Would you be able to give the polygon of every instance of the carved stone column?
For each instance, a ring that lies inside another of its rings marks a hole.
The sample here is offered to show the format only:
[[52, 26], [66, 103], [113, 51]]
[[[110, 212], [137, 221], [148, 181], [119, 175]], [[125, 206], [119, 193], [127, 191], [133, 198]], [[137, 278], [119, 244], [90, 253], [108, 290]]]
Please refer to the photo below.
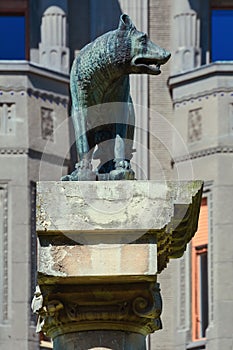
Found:
[[33, 302], [33, 309], [39, 314], [38, 328], [54, 339], [54, 350], [95, 349], [128, 349], [145, 350], [145, 336], [162, 328], [160, 317], [162, 304], [157, 276], [166, 266], [170, 258], [177, 258], [182, 256], [188, 242], [196, 232], [202, 188], [202, 182], [165, 183], [138, 181], [110, 181], [106, 182], [47, 182], [39, 183], [37, 189], [38, 276], [38, 286]]

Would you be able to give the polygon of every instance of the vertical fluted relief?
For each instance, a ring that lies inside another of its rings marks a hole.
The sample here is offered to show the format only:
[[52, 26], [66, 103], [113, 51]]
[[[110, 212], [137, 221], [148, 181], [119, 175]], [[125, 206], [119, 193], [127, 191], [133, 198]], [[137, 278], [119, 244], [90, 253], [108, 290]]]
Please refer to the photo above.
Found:
[[195, 11], [191, 9], [188, 0], [177, 0], [174, 4], [173, 12], [174, 16], [174, 26], [173, 45], [174, 55], [173, 53], [174, 62], [172, 72], [174, 74], [186, 71], [194, 68], [200, 66], [201, 55], [200, 42], [200, 21]]
[[7, 322], [9, 317], [8, 312], [8, 297], [9, 299], [8, 290], [9, 281], [8, 278], [8, 239], [9, 241], [8, 232], [8, 191], [7, 184], [0, 183], [0, 324], [3, 324]]
[[47, 68], [62, 72], [67, 74], [69, 70], [69, 49], [67, 46], [67, 25], [66, 14], [62, 9], [57, 6], [52, 6], [47, 8], [43, 15], [41, 23], [41, 41], [39, 45], [39, 60], [40, 64]]

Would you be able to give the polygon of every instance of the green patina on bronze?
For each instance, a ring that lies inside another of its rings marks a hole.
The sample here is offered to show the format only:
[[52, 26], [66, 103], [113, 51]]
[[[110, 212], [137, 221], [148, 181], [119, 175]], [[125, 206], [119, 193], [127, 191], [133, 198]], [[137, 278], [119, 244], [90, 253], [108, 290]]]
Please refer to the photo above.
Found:
[[[96, 175], [92, 170], [91, 161], [93, 157], [101, 160], [97, 170], [98, 174], [110, 174], [110, 179], [120, 179], [133, 178], [134, 174], [130, 167], [130, 161], [132, 157], [135, 119], [134, 111], [130, 95], [129, 74], [147, 74], [156, 75], [160, 74], [160, 65], [165, 64], [170, 57], [170, 53], [153, 43], [146, 34], [138, 31], [128, 16], [123, 14], [120, 19], [118, 28], [99, 37], [93, 42], [84, 47], [74, 61], [71, 71], [70, 79], [72, 102], [72, 118], [75, 130], [77, 150], [79, 161], [77, 168], [71, 175], [64, 176], [63, 180], [96, 180]], [[120, 144], [115, 148], [115, 141], [118, 135]], [[98, 148], [93, 156], [93, 152], [97, 144]]]

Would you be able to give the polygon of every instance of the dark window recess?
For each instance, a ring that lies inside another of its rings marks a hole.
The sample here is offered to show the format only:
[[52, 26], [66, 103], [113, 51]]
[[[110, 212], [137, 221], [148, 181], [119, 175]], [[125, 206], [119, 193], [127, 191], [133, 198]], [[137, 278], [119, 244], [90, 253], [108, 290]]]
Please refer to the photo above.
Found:
[[208, 267], [207, 250], [199, 255], [199, 266], [200, 272], [199, 270], [200, 282], [200, 302], [199, 300], [200, 306], [200, 337], [203, 338], [206, 336], [206, 331], [208, 324]]
[[211, 57], [212, 61], [222, 61], [233, 60], [233, 46], [231, 40], [229, 39], [233, 37], [233, 9], [212, 9], [211, 14]]
[[194, 343], [190, 343], [186, 348], [186, 350], [202, 350], [206, 349], [205, 345], [199, 345]]
[[6, 16], [0, 15], [0, 32], [2, 33], [1, 37], [0, 54], [0, 60], [22, 60], [26, 58], [26, 49], [25, 40], [26, 36], [25, 29], [25, 16]]

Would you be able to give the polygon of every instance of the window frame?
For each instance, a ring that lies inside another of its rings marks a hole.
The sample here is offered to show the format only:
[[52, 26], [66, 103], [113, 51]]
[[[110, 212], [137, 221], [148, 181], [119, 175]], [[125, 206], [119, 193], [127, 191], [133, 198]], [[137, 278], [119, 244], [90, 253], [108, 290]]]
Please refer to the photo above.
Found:
[[[201, 335], [200, 322], [202, 317], [201, 314], [201, 302], [200, 304], [201, 296], [201, 289], [200, 276], [201, 278], [200, 269], [200, 256], [207, 253], [207, 296], [209, 301], [208, 270], [208, 246], [209, 214], [207, 197], [203, 197], [201, 207], [206, 206], [207, 214], [206, 223], [207, 221], [207, 230], [201, 237], [195, 236], [191, 243], [191, 257], [192, 265], [191, 263], [192, 268], [191, 281], [192, 281], [191, 286], [191, 298], [192, 304], [191, 308], [192, 314], [192, 324], [191, 328], [192, 338], [192, 345], [195, 350], [195, 344], [201, 341], [205, 341], [206, 337]], [[209, 303], [208, 301], [207, 311], [208, 323], [205, 331], [208, 327], [209, 321]], [[197, 233], [198, 236], [198, 230]]]
[[[192, 312], [193, 322], [192, 332], [193, 334], [193, 341], [195, 341], [205, 339], [205, 336], [202, 335], [202, 331], [203, 333], [201, 322], [202, 324], [202, 305], [205, 302], [201, 302], [202, 298], [201, 293], [202, 292], [201, 287], [201, 261], [200, 259], [202, 255], [207, 254], [208, 257], [208, 248], [206, 243], [205, 245], [201, 246], [196, 246], [194, 247], [193, 258], [193, 264], [195, 264], [195, 287], [192, 294], [192, 298], [194, 298], [194, 305], [192, 305], [193, 313]], [[207, 314], [208, 312], [208, 305], [207, 307]], [[207, 272], [208, 270], [208, 264], [207, 266]], [[207, 325], [206, 329], [209, 326]], [[207, 284], [208, 286], [208, 282], [207, 280]], [[207, 290], [207, 294], [208, 296], [208, 292]], [[207, 275], [208, 277], [208, 272]]]

